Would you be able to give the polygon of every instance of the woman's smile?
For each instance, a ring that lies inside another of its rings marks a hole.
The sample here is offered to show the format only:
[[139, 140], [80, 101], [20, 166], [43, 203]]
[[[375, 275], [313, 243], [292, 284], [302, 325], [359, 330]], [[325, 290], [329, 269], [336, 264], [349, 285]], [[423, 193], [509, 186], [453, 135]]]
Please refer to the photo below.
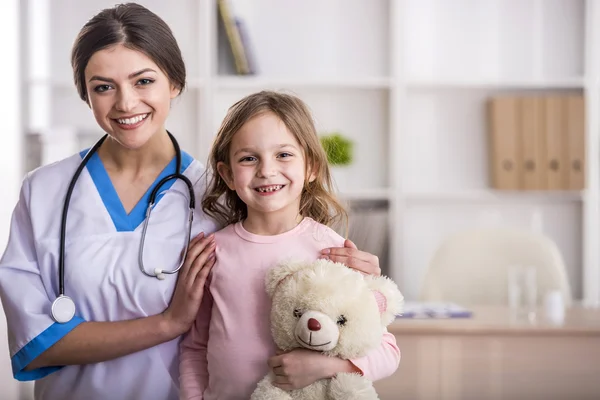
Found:
[[121, 129], [130, 130], [135, 129], [142, 125], [146, 120], [150, 114], [149, 112], [144, 114], [140, 114], [130, 117], [114, 119], [113, 120]]

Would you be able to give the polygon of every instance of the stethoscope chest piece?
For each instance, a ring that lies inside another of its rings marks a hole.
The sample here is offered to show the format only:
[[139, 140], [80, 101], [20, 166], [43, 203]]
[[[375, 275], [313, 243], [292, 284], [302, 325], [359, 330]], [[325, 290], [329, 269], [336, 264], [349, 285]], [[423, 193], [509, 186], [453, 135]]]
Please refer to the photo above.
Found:
[[51, 310], [53, 319], [58, 323], [65, 323], [70, 321], [74, 317], [75, 311], [75, 305], [73, 301], [69, 296], [61, 295], [53, 301]]

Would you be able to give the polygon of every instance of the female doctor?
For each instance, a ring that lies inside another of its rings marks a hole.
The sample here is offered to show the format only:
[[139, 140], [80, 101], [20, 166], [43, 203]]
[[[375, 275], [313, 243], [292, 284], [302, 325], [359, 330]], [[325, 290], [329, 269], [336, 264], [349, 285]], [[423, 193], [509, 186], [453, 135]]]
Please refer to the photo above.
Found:
[[[179, 149], [176, 141], [164, 127], [171, 101], [184, 89], [186, 71], [178, 45], [164, 21], [141, 5], [128, 4], [101, 11], [84, 26], [76, 39], [72, 52], [74, 79], [80, 97], [88, 104], [98, 124], [107, 135], [93, 148], [29, 173], [23, 181], [19, 200], [13, 214], [8, 245], [0, 261], [0, 294], [8, 322], [10, 354], [15, 379], [36, 380], [35, 395], [36, 399], [176, 399], [178, 395], [178, 346], [180, 335], [187, 331], [196, 317], [203, 293], [204, 283], [214, 262], [214, 242], [210, 234], [218, 227], [198, 209], [194, 210], [194, 198], [199, 202], [204, 192], [203, 165]], [[369, 273], [379, 273], [377, 257], [358, 250], [349, 241], [346, 248], [328, 249], [330, 258]]]

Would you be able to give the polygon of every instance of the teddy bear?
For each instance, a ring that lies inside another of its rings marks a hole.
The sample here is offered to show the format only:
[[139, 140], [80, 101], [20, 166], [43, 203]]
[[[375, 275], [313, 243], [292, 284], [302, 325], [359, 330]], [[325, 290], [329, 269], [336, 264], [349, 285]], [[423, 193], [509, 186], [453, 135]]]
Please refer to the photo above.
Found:
[[[272, 303], [271, 314], [271, 330], [274, 341], [278, 349], [285, 352], [297, 348], [304, 348], [344, 359], [360, 358], [379, 346], [386, 328], [402, 310], [403, 296], [395, 283], [387, 277], [365, 275], [342, 264], [323, 259], [313, 262], [285, 262], [268, 271], [266, 278], [266, 289]], [[272, 371], [257, 384], [250, 400], [376, 400], [378, 396], [370, 380], [357, 373], [339, 373], [333, 378], [320, 380], [302, 389], [286, 391], [272, 385], [273, 376]]]

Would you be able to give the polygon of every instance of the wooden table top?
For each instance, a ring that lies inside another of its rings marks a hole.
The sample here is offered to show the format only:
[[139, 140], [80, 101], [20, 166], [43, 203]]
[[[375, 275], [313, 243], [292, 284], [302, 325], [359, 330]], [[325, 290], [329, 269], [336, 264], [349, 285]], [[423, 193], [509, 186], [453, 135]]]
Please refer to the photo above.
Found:
[[471, 318], [412, 319], [399, 318], [388, 327], [388, 331], [397, 335], [483, 335], [514, 335], [521, 336], [525, 335], [542, 336], [593, 336], [600, 337], [600, 308], [587, 308], [577, 305], [567, 308], [563, 324], [557, 325], [553, 324], [546, 320], [542, 309], [538, 310], [536, 320], [533, 324], [524, 320], [514, 320], [511, 316], [508, 307], [491, 307], [481, 306], [468, 308], [473, 312]]

